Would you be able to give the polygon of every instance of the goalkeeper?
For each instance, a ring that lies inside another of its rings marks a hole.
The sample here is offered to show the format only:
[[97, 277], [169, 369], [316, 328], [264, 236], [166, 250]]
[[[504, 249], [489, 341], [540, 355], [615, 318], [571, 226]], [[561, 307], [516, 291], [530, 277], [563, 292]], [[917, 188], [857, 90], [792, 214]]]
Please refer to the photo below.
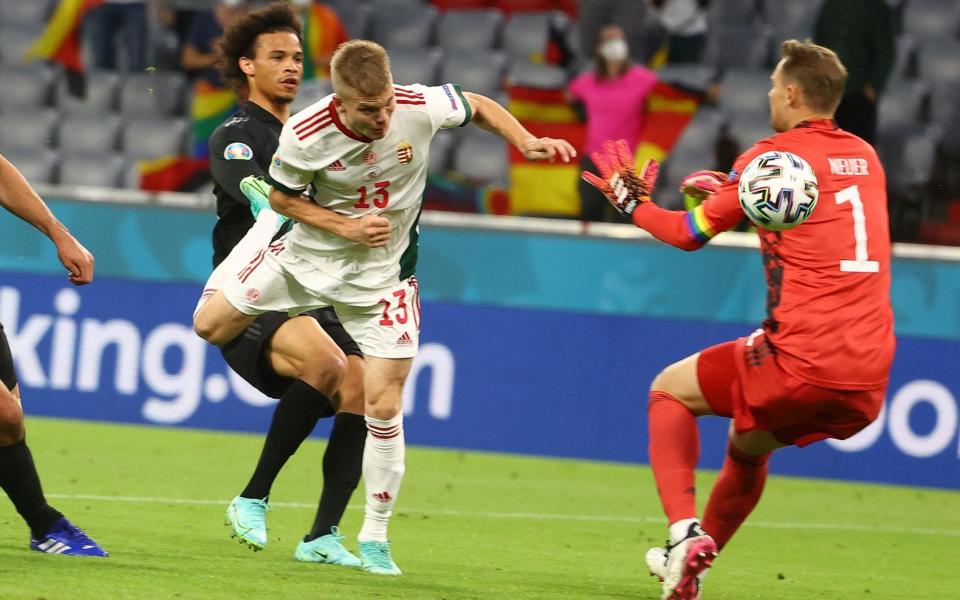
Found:
[[[294, 551], [296, 560], [359, 567], [361, 561], [342, 546], [338, 525], [361, 474], [366, 431], [362, 393], [363, 363], [361, 350], [344, 329], [331, 307], [293, 317], [277, 312], [261, 315], [246, 331], [219, 349], [232, 369], [267, 396], [279, 398], [258, 462], [249, 482], [227, 509], [227, 521], [235, 537], [255, 550], [262, 550], [267, 544], [266, 514], [271, 487], [281, 468], [322, 417], [335, 416], [323, 462], [324, 485], [313, 526]], [[221, 73], [244, 101], [241, 109], [214, 132], [210, 140], [211, 171], [214, 178], [218, 220], [213, 230], [214, 266], [218, 266], [251, 228], [267, 240], [276, 235], [284, 222], [269, 207], [267, 186], [262, 180], [277, 147], [282, 125], [289, 117], [303, 71], [299, 23], [287, 4], [277, 3], [248, 14], [226, 30], [221, 43], [223, 54]], [[216, 291], [219, 272], [234, 274], [243, 266], [223, 265], [213, 273], [203, 294], [200, 306]]]
[[[707, 200], [690, 212], [665, 210], [650, 202], [658, 165], [651, 162], [637, 175], [625, 143], [608, 143], [606, 152], [593, 157], [603, 178], [586, 172], [583, 177], [601, 190], [616, 207], [659, 240], [693, 251], [743, 219], [736, 178], [756, 155], [769, 151], [786, 151], [805, 157], [819, 178], [819, 204], [806, 223], [787, 231], [758, 230], [768, 286], [767, 317], [762, 327], [748, 337], [707, 348], [663, 369], [650, 385], [648, 405], [649, 458], [669, 527], [668, 547], [651, 549], [645, 557], [649, 570], [663, 580], [663, 600], [698, 599], [703, 575], [759, 501], [767, 474], [767, 461], [772, 451], [787, 445], [804, 446], [826, 438], [847, 439], [868, 425], [880, 413], [894, 352], [893, 315], [890, 300], [890, 256], [885, 177], [875, 150], [863, 140], [838, 128], [832, 118], [843, 93], [846, 70], [832, 50], [790, 39], [782, 45], [782, 58], [772, 74], [769, 98], [772, 128], [778, 133], [760, 141], [736, 160], [731, 176], [701, 171], [685, 178], [682, 190], [703, 193]], [[696, 416], [717, 415], [732, 419], [727, 456], [706, 506], [702, 525], [696, 514], [694, 471], [700, 451]]]

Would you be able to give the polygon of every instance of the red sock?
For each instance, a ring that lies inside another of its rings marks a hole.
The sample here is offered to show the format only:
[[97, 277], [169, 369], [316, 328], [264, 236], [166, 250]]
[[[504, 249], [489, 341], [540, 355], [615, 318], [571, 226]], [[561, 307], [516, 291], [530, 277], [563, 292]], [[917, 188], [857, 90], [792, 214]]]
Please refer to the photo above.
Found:
[[670, 524], [682, 519], [696, 518], [695, 501], [695, 479], [694, 472], [699, 456], [699, 434], [695, 418], [691, 411], [670, 394], [660, 391], [652, 391], [648, 397], [649, 457], [663, 508]]
[[749, 455], [739, 451], [730, 443], [722, 469], [714, 486], [706, 508], [702, 526], [706, 532], [712, 536], [720, 548], [726, 544], [758, 503], [763, 490], [767, 474], [767, 462], [771, 453], [760, 455]]

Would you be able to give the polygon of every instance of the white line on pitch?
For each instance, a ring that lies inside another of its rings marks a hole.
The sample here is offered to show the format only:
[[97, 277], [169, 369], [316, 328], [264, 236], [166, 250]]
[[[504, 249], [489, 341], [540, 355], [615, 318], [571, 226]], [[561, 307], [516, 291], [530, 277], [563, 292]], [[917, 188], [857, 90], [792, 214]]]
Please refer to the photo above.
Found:
[[[524, 512], [464, 511], [448, 509], [422, 509], [402, 507], [396, 513], [406, 513], [478, 518], [534, 520], [559, 520], [592, 522], [664, 524], [663, 517], [643, 516], [579, 515]], [[908, 534], [960, 537], [960, 531], [934, 528], [912, 528], [890, 527], [851, 523], [803, 523], [768, 521], [747, 521], [744, 526], [773, 529], [809, 529]], [[46, 494], [49, 498], [75, 500], [85, 500], [127, 503], [148, 503], [216, 506], [227, 506], [229, 500], [91, 495], [83, 494]], [[298, 509], [316, 509], [316, 504], [297, 502], [271, 502], [271, 506]], [[349, 509], [362, 510], [362, 505], [349, 505]]]

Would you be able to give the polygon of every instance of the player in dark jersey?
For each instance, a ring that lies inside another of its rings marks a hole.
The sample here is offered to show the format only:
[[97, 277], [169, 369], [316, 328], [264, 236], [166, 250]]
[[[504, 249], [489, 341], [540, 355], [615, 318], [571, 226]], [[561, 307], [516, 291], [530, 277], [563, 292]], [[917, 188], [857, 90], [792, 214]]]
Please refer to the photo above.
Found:
[[[890, 300], [890, 258], [885, 175], [874, 149], [863, 140], [836, 127], [832, 117], [842, 96], [847, 72], [833, 51], [813, 44], [789, 40], [782, 45], [782, 58], [773, 72], [769, 98], [772, 128], [778, 133], [755, 144], [737, 159], [730, 177], [701, 171], [683, 180], [685, 190], [701, 190], [708, 198], [691, 212], [664, 210], [649, 202], [658, 166], [650, 162], [639, 176], [633, 169], [632, 160], [614, 145], [599, 157], [603, 179], [586, 172], [583, 177], [606, 193], [611, 202], [659, 240], [690, 251], [701, 247], [715, 234], [731, 228], [744, 217], [738, 198], [737, 175], [759, 154], [773, 150], [792, 152], [808, 161], [819, 181], [819, 203], [808, 220], [794, 229], [780, 232], [758, 229], [768, 286], [768, 316], [761, 329], [746, 338], [714, 346], [667, 367], [652, 382], [648, 405], [650, 461], [671, 531], [667, 547], [650, 549], [646, 558], [651, 572], [663, 580], [663, 599], [697, 599], [703, 574], [759, 501], [766, 477], [768, 457], [773, 450], [788, 445], [802, 446], [827, 438], [847, 439], [871, 423], [881, 410], [894, 352], [893, 316]], [[718, 415], [733, 419], [726, 460], [709, 499], [702, 524], [696, 519], [694, 472], [700, 450], [695, 416]]]
[[[26, 443], [23, 413], [18, 382], [8, 341], [0, 324], [0, 404], [0, 485], [31, 530], [30, 548], [44, 553], [106, 557], [107, 553], [95, 542], [46, 502], [31, 452]], [[0, 203], [5, 209], [36, 227], [55, 244], [59, 260], [69, 272], [68, 280], [75, 285], [85, 285], [93, 280], [94, 258], [69, 232], [56, 218], [18, 170], [0, 155]]]
[[[343, 547], [338, 525], [361, 474], [363, 451], [367, 430], [363, 415], [363, 360], [358, 346], [344, 330], [332, 308], [311, 311], [292, 318], [285, 313], [268, 313], [259, 317], [243, 334], [221, 347], [222, 355], [235, 371], [266, 395], [279, 399], [258, 464], [246, 488], [229, 505], [226, 518], [236, 537], [257, 551], [267, 544], [265, 516], [270, 488], [283, 465], [313, 429], [319, 418], [336, 414], [323, 462], [324, 486], [314, 525], [295, 550], [296, 560], [360, 567], [360, 560]], [[271, 211], [259, 178], [263, 176], [276, 149], [282, 125], [290, 117], [290, 105], [301, 81], [303, 56], [299, 22], [287, 4], [276, 3], [246, 15], [226, 31], [221, 45], [224, 57], [221, 69], [224, 80], [232, 83], [245, 101], [241, 109], [214, 132], [210, 140], [211, 169], [215, 182], [218, 220], [213, 233], [215, 268], [252, 227], [262, 228], [270, 236], [284, 220]]]

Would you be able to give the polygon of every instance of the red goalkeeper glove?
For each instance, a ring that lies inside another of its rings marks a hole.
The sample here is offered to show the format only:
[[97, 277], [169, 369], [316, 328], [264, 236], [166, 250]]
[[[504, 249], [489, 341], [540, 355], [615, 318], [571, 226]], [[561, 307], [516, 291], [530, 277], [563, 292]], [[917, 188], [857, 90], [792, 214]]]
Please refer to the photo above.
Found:
[[618, 140], [617, 142], [605, 141], [603, 151], [594, 152], [591, 156], [600, 173], [600, 177], [585, 170], [580, 177], [602, 192], [618, 211], [629, 217], [640, 203], [650, 201], [660, 165], [654, 160], [647, 160], [640, 174], [636, 172], [634, 159], [625, 140]]
[[721, 172], [706, 170], [700, 170], [686, 176], [680, 181], [679, 191], [684, 194], [702, 200], [709, 195], [717, 192], [721, 186], [727, 182], [727, 175]]

